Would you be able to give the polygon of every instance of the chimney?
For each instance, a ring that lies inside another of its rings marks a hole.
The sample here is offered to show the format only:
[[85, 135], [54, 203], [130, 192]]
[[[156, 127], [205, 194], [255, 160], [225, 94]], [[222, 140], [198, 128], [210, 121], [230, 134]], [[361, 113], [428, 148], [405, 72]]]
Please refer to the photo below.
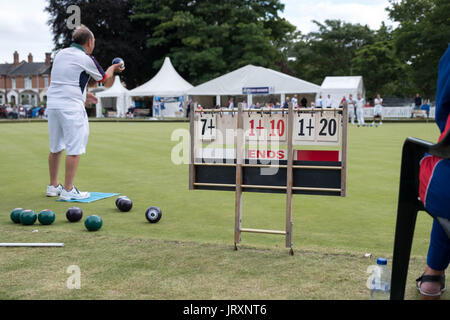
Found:
[[45, 53], [45, 64], [46, 66], [50, 66], [51, 62], [51, 53]]
[[19, 63], [19, 55], [17, 51], [15, 51], [13, 55], [14, 59], [14, 65], [18, 65]]
[[31, 53], [29, 53], [28, 58], [28, 63], [32, 63], [33, 61], [33, 57]]

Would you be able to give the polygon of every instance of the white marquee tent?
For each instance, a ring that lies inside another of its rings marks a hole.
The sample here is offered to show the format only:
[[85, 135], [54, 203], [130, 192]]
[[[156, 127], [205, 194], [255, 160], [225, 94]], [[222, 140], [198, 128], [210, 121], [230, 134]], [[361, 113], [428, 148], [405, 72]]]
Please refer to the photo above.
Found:
[[[320, 86], [314, 84], [288, 75], [271, 69], [252, 65], [247, 65], [215, 79], [209, 81], [189, 90], [188, 94], [192, 96], [216, 96], [217, 101], [220, 101], [220, 96], [225, 95], [231, 96], [244, 95], [243, 88], [268, 88], [268, 94], [281, 94], [281, 101], [285, 101], [285, 94], [308, 93], [317, 94], [320, 90]], [[247, 94], [247, 100], [250, 105], [252, 102], [252, 94]]]
[[130, 95], [134, 98], [141, 97], [154, 97], [153, 102], [153, 107], [155, 112], [156, 97], [160, 97], [165, 99], [165, 101], [176, 101], [174, 102], [166, 102], [164, 116], [177, 116], [175, 114], [178, 110], [179, 102], [172, 98], [185, 96], [187, 91], [193, 87], [192, 85], [180, 76], [173, 66], [169, 57], [166, 57], [162, 66], [158, 73], [151, 79], [142, 85], [130, 91]]
[[121, 85], [120, 77], [116, 74], [113, 85], [109, 88], [103, 91], [96, 93], [96, 96], [99, 100], [96, 106], [96, 117], [102, 117], [102, 99], [107, 98], [115, 98], [115, 105], [117, 113], [117, 117], [123, 117], [126, 113], [129, 107], [132, 106], [132, 101], [128, 90]]
[[327, 76], [324, 80], [320, 88], [320, 92], [322, 96], [322, 100], [325, 102], [329, 93], [333, 102], [332, 105], [334, 107], [339, 107], [340, 102], [344, 96], [348, 99], [350, 93], [355, 100], [357, 97], [357, 93], [361, 93], [361, 97], [365, 98], [365, 90], [362, 76]]

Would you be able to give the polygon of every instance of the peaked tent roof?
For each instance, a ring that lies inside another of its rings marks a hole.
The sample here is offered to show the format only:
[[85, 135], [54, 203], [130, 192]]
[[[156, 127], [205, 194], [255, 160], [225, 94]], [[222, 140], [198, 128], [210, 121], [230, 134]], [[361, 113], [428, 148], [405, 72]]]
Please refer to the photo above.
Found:
[[96, 93], [97, 98], [98, 97], [113, 97], [122, 96], [124, 93], [129, 94], [129, 90], [125, 88], [122, 84], [118, 75], [115, 75], [114, 81], [113, 85], [109, 88], [103, 91]]
[[252, 87], [266, 87], [273, 88], [273, 94], [311, 93], [316, 93], [320, 91], [320, 86], [314, 84], [288, 75], [271, 69], [252, 65], [248, 65], [200, 85], [188, 91], [188, 95], [242, 95], [242, 89]]
[[351, 89], [358, 88], [363, 80], [362, 76], [329, 76], [324, 79], [324, 80], [321, 86], [322, 91], [323, 90], [345, 89]]
[[169, 57], [166, 57], [162, 66], [158, 73], [150, 80], [142, 85], [130, 91], [130, 96], [153, 96], [157, 95], [164, 96], [180, 96], [185, 94], [185, 92], [194, 87], [191, 84], [182, 78], [175, 69], [172, 64]]

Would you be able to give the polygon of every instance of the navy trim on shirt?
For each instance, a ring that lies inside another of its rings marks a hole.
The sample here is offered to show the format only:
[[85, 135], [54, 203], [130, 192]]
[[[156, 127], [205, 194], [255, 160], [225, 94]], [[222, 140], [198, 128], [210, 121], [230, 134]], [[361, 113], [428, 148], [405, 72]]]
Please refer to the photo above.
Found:
[[80, 73], [79, 81], [79, 85], [82, 93], [83, 93], [89, 80], [89, 74], [88, 74], [84, 71]]
[[100, 65], [97, 61], [93, 56], [90, 56], [90, 57], [93, 61], [97, 68], [99, 72], [102, 76], [103, 79], [99, 81], [103, 81], [105, 77], [105, 73], [101, 66]]

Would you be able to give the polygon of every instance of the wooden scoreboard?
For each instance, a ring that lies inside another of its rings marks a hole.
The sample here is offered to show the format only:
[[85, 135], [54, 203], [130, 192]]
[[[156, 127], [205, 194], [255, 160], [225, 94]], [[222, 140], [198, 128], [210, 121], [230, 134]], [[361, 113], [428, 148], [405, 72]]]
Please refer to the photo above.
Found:
[[[191, 137], [189, 183], [189, 189], [200, 189], [230, 191], [235, 191], [235, 250], [243, 232], [263, 233], [284, 235], [291, 255], [293, 254], [292, 233], [292, 194], [336, 196], [346, 196], [347, 129], [348, 117], [346, 108], [305, 108], [293, 109], [292, 103], [288, 109], [244, 109], [240, 103], [236, 109], [195, 109], [190, 118], [190, 133]], [[286, 193], [286, 229], [282, 231], [242, 228], [242, 197], [244, 192], [279, 193]]]

